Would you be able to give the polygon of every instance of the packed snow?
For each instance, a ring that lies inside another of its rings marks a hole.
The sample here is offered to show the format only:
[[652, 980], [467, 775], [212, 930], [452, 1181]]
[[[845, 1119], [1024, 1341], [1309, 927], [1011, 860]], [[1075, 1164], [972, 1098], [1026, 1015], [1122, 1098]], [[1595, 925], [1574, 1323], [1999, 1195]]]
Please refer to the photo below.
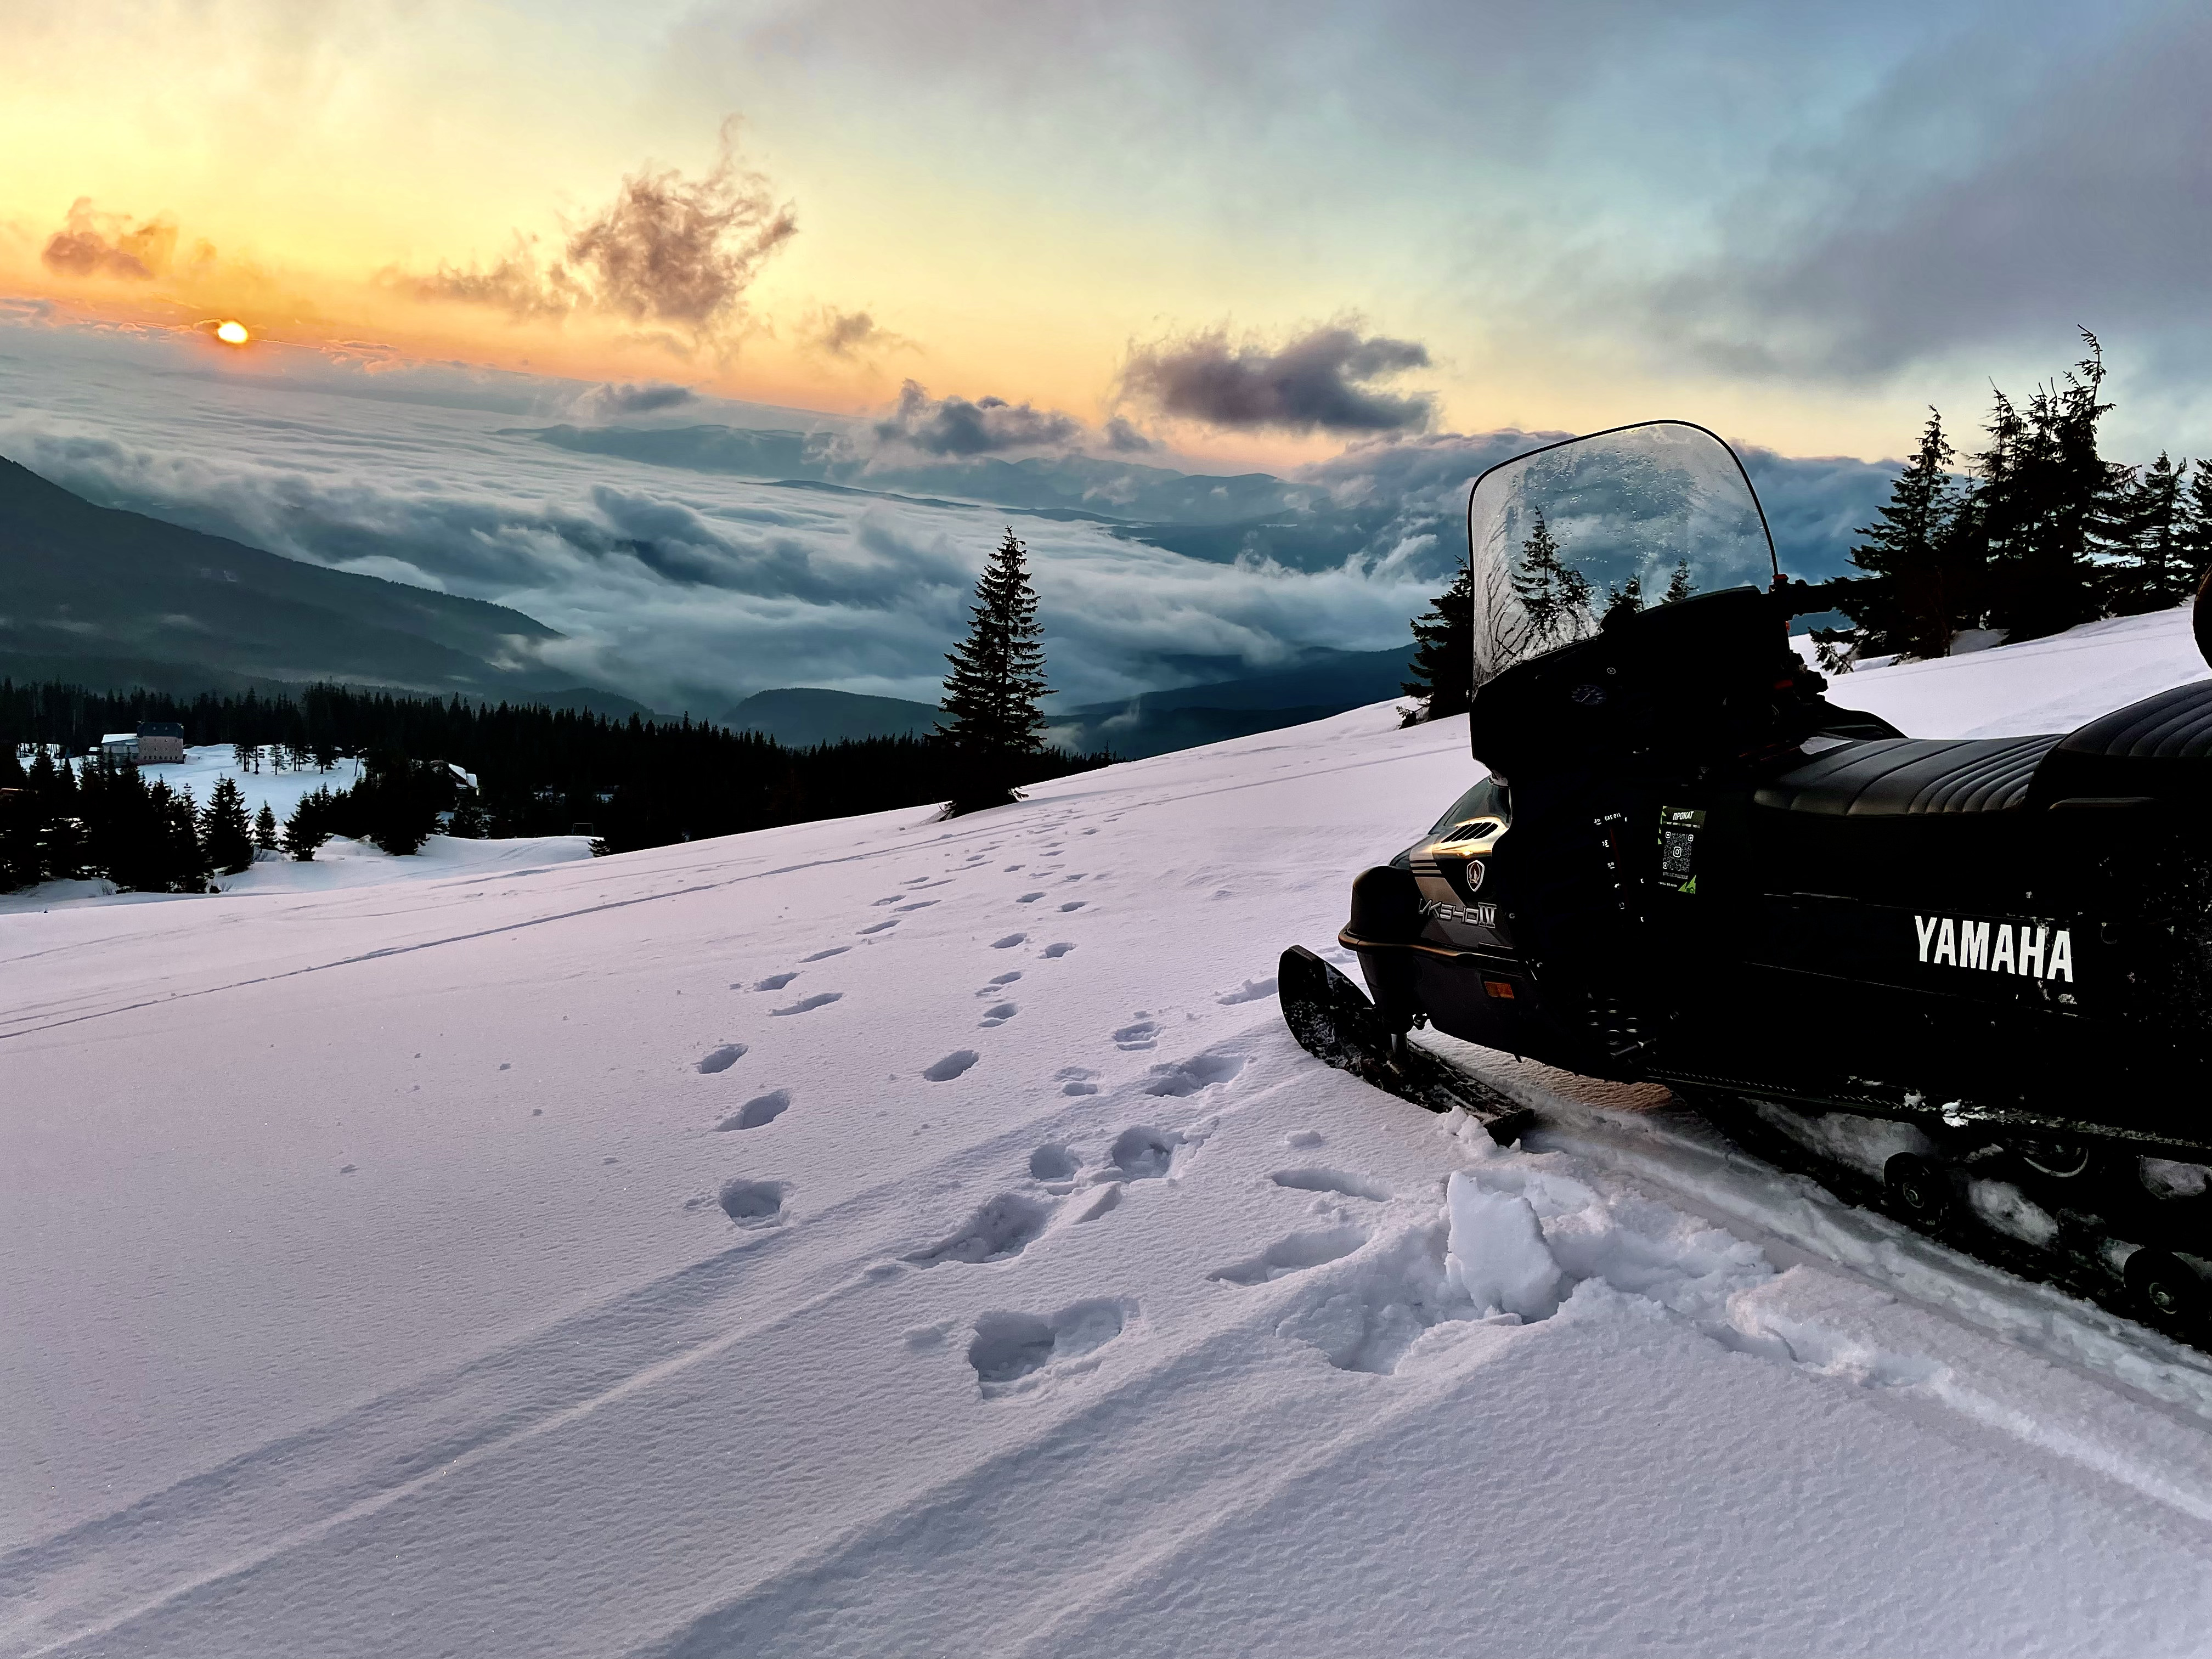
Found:
[[[2212, 1362], [2100, 1310], [1964, 1259], [1737, 1153], [1656, 1090], [1601, 1085], [1458, 1046], [1542, 1117], [1521, 1149], [1368, 1089], [1296, 1048], [1272, 1000], [1279, 947], [1332, 940], [1352, 873], [1401, 845], [1473, 779], [1463, 720], [1407, 730], [1386, 707], [1052, 782], [1018, 805], [948, 823], [915, 809], [602, 859], [341, 889], [55, 908], [0, 918], [0, 1652], [112, 1654], [2164, 1654], [2202, 1651], [2212, 1621]], [[1925, 735], [2050, 730], [2203, 672], [2179, 614], [1838, 679], [1832, 695]]]

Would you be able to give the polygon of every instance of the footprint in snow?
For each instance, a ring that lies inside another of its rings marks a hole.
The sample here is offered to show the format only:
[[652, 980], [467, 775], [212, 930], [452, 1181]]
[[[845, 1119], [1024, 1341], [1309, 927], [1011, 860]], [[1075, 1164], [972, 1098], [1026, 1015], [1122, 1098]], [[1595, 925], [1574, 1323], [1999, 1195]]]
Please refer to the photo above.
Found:
[[972, 1265], [1012, 1257], [1042, 1234], [1051, 1212], [1047, 1206], [1020, 1194], [1001, 1194], [980, 1206], [957, 1231], [931, 1247], [906, 1255], [903, 1261], [926, 1267], [949, 1262]]
[[1112, 1038], [1117, 1047], [1126, 1051], [1145, 1050], [1155, 1048], [1159, 1028], [1156, 1022], [1140, 1017], [1137, 1021], [1112, 1032]]
[[1126, 1323], [1125, 1310], [1117, 1303], [1101, 1299], [1077, 1302], [1046, 1317], [1023, 1312], [988, 1311], [977, 1316], [967, 1357], [986, 1398], [1036, 1385], [1023, 1381], [1090, 1357], [1123, 1334]]
[[1152, 1067], [1144, 1088], [1146, 1095], [1158, 1097], [1186, 1097], [1231, 1079], [1243, 1068], [1243, 1056], [1232, 1054], [1210, 1054]]
[[866, 935], [879, 933], [900, 925], [896, 917], [859, 930], [859, 934]]
[[1018, 933], [1006, 936], [994, 942], [992, 948], [998, 949], [1006, 949], [1019, 945], [1026, 941], [1026, 934]]
[[1079, 1066], [1062, 1067], [1054, 1076], [1062, 1083], [1061, 1093], [1070, 1097], [1096, 1095], [1099, 1091], [1099, 1085], [1094, 1080], [1098, 1075], [1094, 1070]]
[[1129, 1181], [1161, 1178], [1170, 1172], [1176, 1149], [1185, 1144], [1185, 1138], [1180, 1133], [1139, 1126], [1127, 1128], [1116, 1138], [1108, 1156], [1118, 1174], [1110, 1178]]
[[1071, 913], [1085, 908], [1085, 901], [1072, 901], [1057, 907], [1061, 913]]
[[696, 1068], [700, 1073], [709, 1074], [719, 1073], [728, 1069], [748, 1052], [748, 1045], [740, 1042], [726, 1044], [714, 1049], [698, 1060]]
[[754, 1128], [773, 1121], [790, 1107], [793, 1097], [789, 1090], [779, 1089], [750, 1100], [736, 1113], [725, 1118], [715, 1126], [718, 1133]]
[[717, 1204], [732, 1221], [745, 1225], [761, 1225], [779, 1218], [787, 1188], [780, 1182], [739, 1179], [728, 1180], [719, 1191]]
[[902, 913], [916, 911], [922, 908], [933, 907], [940, 901], [918, 901], [900, 905], [897, 909]]
[[1320, 1146], [1324, 1143], [1324, 1136], [1318, 1131], [1308, 1129], [1291, 1133], [1285, 1137], [1285, 1146], [1293, 1149], [1309, 1149]]
[[1273, 997], [1277, 994], [1278, 985], [1275, 976], [1268, 976], [1263, 979], [1248, 980], [1237, 990], [1222, 994], [1216, 999], [1219, 1006], [1235, 1006]]
[[1003, 987], [1022, 979], [1023, 975], [1022, 970], [1012, 970], [993, 977], [974, 994], [979, 999], [985, 999], [1002, 994]]
[[853, 948], [848, 945], [840, 945], [825, 949], [802, 958], [803, 963], [811, 963], [828, 959], [840, 954], [844, 953]]
[[1358, 1249], [1366, 1241], [1366, 1230], [1354, 1225], [1292, 1234], [1268, 1247], [1255, 1257], [1212, 1271], [1206, 1275], [1209, 1279], [1245, 1288], [1262, 1284], [1339, 1260]]
[[1080, 1168], [1082, 1159], [1065, 1144], [1048, 1143], [1033, 1150], [1029, 1161], [1030, 1176], [1041, 1182], [1055, 1182], [1073, 1180]]
[[[800, 975], [795, 970], [771, 975], [754, 983], [750, 988], [757, 993], [772, 992], [782, 989]], [[739, 988], [734, 986], [731, 988]]]
[[1046, 947], [1040, 954], [1044, 959], [1057, 959], [1073, 951], [1076, 947], [1073, 943], [1056, 943]]
[[1294, 1190], [1331, 1194], [1374, 1201], [1386, 1201], [1391, 1195], [1388, 1190], [1365, 1177], [1328, 1168], [1282, 1170], [1271, 1174], [1269, 1178], [1277, 1187]]
[[1042, 891], [1034, 891], [1020, 895], [1014, 902], [1024, 904], [1030, 903], [1045, 896]]
[[844, 994], [838, 992], [825, 992], [809, 996], [789, 1006], [770, 1010], [771, 1016], [787, 1016], [800, 1014], [832, 1004], [842, 999]]
[[988, 1029], [1002, 1024], [1014, 1017], [1018, 1011], [1018, 1005], [1012, 1002], [1002, 1002], [986, 1011], [986, 1017], [979, 1023], [981, 1028]]
[[979, 1058], [978, 1052], [971, 1049], [961, 1049], [950, 1054], [925, 1069], [921, 1074], [926, 1079], [934, 1082], [948, 1081], [958, 1078], [976, 1063]]

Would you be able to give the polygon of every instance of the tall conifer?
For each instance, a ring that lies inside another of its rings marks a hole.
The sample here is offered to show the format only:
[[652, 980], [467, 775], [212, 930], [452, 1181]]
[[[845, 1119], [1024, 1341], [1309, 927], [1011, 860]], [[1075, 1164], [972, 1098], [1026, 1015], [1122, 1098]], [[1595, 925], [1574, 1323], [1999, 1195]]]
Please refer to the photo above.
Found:
[[1428, 612], [1410, 623], [1416, 646], [1409, 665], [1409, 678], [1400, 689], [1418, 702], [1417, 707], [1405, 713], [1405, 725], [1441, 719], [1468, 710], [1472, 672], [1472, 572], [1463, 566], [1450, 586], [1435, 598]]
[[1876, 523], [1859, 528], [1866, 540], [1851, 550], [1850, 562], [1869, 578], [1852, 584], [1841, 605], [1865, 631], [1863, 647], [1926, 659], [1948, 655], [1954, 633], [1978, 620], [1977, 560], [1966, 551], [1958, 533], [1960, 498], [1949, 467], [1955, 453], [1942, 429], [1940, 412], [1932, 410], [1912, 459], [1895, 482]]
[[1052, 694], [1045, 678], [1042, 631], [1036, 618], [1037, 599], [1026, 570], [1025, 548], [1009, 529], [978, 579], [968, 636], [947, 658], [951, 672], [945, 677], [939, 733], [952, 757], [951, 811], [956, 814], [1012, 800], [1024, 761], [1042, 753], [1047, 720], [1038, 707], [1040, 698]]

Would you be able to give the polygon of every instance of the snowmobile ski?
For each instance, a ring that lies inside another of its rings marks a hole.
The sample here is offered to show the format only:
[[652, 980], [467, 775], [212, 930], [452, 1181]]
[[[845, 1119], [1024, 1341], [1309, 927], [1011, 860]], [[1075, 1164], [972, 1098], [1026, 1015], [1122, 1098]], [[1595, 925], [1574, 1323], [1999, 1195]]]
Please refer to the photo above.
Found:
[[1300, 1045], [1324, 1062], [1435, 1113], [1460, 1109], [1480, 1123], [1499, 1145], [1511, 1146], [1534, 1121], [1528, 1109], [1404, 1035], [1389, 1032], [1370, 1000], [1348, 978], [1310, 949], [1295, 945], [1284, 951], [1279, 964], [1279, 995], [1286, 1024]]

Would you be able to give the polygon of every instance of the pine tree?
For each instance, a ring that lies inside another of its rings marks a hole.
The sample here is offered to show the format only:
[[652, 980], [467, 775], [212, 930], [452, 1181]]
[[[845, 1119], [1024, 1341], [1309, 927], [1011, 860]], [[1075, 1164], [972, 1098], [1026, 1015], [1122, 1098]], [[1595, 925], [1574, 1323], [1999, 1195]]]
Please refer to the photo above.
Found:
[[1679, 561], [1670, 578], [1661, 603], [1674, 604], [1692, 596], [1695, 591], [1687, 560], [1683, 559]]
[[278, 851], [280, 846], [278, 825], [270, 805], [264, 799], [254, 819], [253, 844], [258, 850]]
[[216, 779], [208, 803], [199, 816], [198, 841], [206, 865], [216, 873], [236, 874], [247, 869], [252, 865], [255, 844], [252, 825], [246, 811], [243, 796], [235, 781], [226, 775]]
[[1583, 636], [1589, 630], [1591, 588], [1588, 579], [1579, 569], [1561, 561], [1562, 549], [1552, 535], [1540, 507], [1533, 507], [1534, 528], [1523, 542], [1520, 564], [1511, 581], [1528, 623], [1523, 653], [1534, 653]]
[[329, 793], [320, 788], [301, 796], [285, 823], [283, 848], [295, 861], [312, 861], [315, 852], [330, 836], [327, 820]]
[[2103, 460], [2097, 452], [2097, 424], [2112, 406], [2100, 400], [2105, 370], [2095, 335], [2082, 330], [2089, 354], [2066, 374], [2063, 385], [2039, 387], [2024, 416], [1999, 392], [1991, 425], [1992, 448], [1977, 458], [1983, 480], [1975, 492], [1978, 525], [1989, 552], [1989, 624], [2005, 629], [2014, 641], [2045, 636], [2094, 619], [2102, 612], [2091, 556], [2097, 527], [2110, 512], [2116, 481], [2125, 471]]
[[2212, 569], [2212, 464], [2201, 458], [2193, 464], [2179, 507], [2177, 545], [2190, 568], [2192, 592], [2201, 586], [2208, 571]]
[[2188, 526], [2187, 497], [2184, 487], [2188, 463], [2177, 467], [2163, 451], [2148, 468], [2128, 470], [2101, 528], [2100, 548], [2106, 560], [2102, 574], [2106, 608], [2114, 615], [2138, 614], [2174, 606], [2194, 592], [2197, 568], [2186, 539]]
[[474, 791], [463, 793], [453, 811], [446, 833], [455, 838], [485, 839], [489, 833], [488, 818]]
[[945, 678], [939, 734], [951, 755], [951, 815], [1012, 801], [1025, 761], [1042, 753], [1047, 720], [1037, 706], [1039, 699], [1051, 693], [1046, 681], [1036, 599], [1026, 570], [1024, 546], [1009, 529], [978, 580], [969, 634], [959, 647], [946, 655], [952, 670]]
[[1978, 593], [1972, 545], [1960, 536], [1960, 496], [1949, 467], [1955, 453], [1943, 432], [1940, 413], [1932, 408], [1914, 457], [1893, 483], [1891, 500], [1879, 510], [1879, 521], [1856, 532], [1868, 539], [1852, 550], [1850, 559], [1870, 579], [1851, 584], [1840, 605], [1863, 630], [1862, 647], [1922, 659], [1947, 656], [1954, 634], [1977, 618]]
[[1469, 706], [1472, 664], [1472, 571], [1463, 566], [1450, 586], [1435, 598], [1427, 613], [1410, 623], [1416, 646], [1409, 666], [1410, 678], [1400, 689], [1418, 702], [1418, 706], [1405, 712], [1403, 723], [1408, 726], [1467, 712]]
[[233, 765], [241, 775], [252, 771], [252, 754], [251, 746], [241, 739], [233, 743]]

